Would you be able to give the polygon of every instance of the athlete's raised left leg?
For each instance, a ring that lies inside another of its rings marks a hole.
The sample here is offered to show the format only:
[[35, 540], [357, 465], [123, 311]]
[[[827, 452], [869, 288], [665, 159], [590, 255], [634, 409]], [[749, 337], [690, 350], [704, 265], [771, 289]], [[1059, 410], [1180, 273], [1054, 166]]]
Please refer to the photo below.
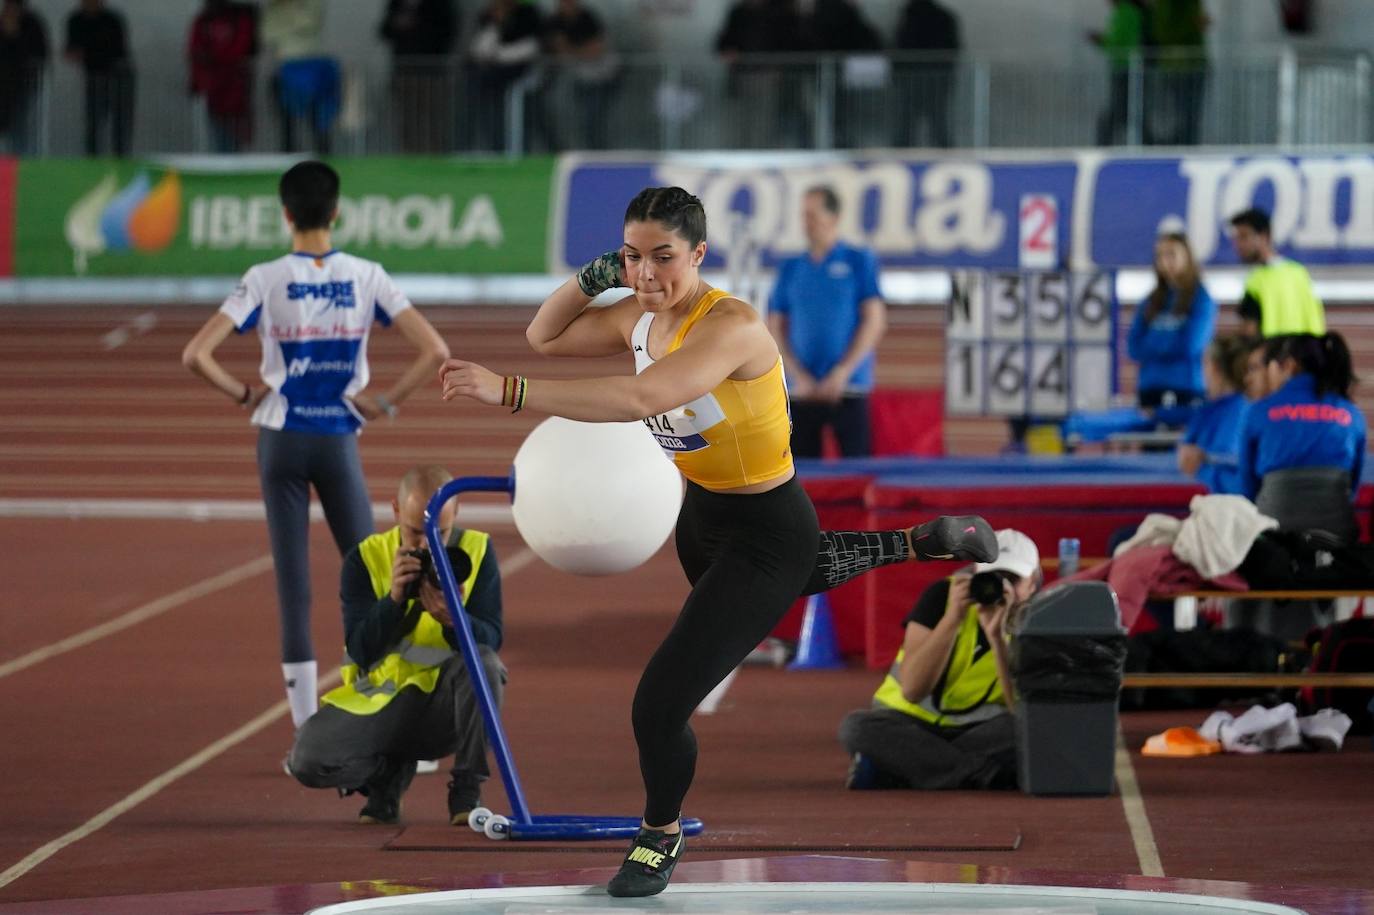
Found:
[[995, 532], [982, 517], [971, 516], [942, 516], [910, 529], [881, 531], [821, 531], [815, 565], [802, 593], [813, 594], [828, 590], [878, 567], [907, 561], [962, 560], [988, 562], [996, 558], [998, 551]]

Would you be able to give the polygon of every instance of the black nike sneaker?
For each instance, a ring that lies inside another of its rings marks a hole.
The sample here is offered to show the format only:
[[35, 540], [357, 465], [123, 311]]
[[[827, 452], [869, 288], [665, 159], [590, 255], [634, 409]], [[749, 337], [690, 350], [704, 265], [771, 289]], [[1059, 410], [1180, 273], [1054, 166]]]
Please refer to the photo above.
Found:
[[999, 551], [996, 535], [990, 525], [981, 516], [968, 515], [964, 516], [942, 516], [910, 529], [910, 543], [915, 558], [922, 561], [943, 560], [971, 560], [977, 562], [991, 562], [997, 558]]
[[685, 836], [682, 832], [670, 833], [641, 827], [618, 873], [610, 881], [607, 887], [608, 895], [615, 897], [644, 897], [658, 894], [666, 888], [672, 873], [685, 848]]

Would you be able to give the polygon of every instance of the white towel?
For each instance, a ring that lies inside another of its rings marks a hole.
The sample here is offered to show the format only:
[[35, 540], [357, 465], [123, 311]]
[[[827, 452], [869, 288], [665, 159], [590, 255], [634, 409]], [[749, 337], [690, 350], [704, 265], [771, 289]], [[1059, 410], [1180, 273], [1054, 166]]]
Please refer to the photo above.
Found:
[[1234, 495], [1194, 496], [1189, 505], [1190, 515], [1182, 522], [1172, 546], [1172, 552], [1177, 558], [1193, 567], [1205, 579], [1217, 578], [1238, 568], [1260, 533], [1279, 527], [1276, 520], [1263, 514], [1245, 497]]

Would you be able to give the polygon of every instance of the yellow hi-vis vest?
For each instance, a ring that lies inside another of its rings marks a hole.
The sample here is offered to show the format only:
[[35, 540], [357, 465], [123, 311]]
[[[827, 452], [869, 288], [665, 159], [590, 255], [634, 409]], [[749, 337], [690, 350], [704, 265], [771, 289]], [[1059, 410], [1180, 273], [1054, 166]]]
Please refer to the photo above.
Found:
[[1245, 291], [1258, 301], [1261, 311], [1261, 336], [1268, 337], [1291, 334], [1323, 335], [1326, 331], [1323, 305], [1316, 296], [1307, 269], [1298, 263], [1279, 256], [1267, 263], [1254, 269], [1246, 279]]
[[974, 659], [979, 633], [978, 605], [972, 604], [968, 609], [956, 635], [944, 676], [944, 687], [936, 703], [934, 695], [928, 696], [919, 703], [911, 703], [903, 696], [898, 676], [905, 651], [899, 651], [887, 675], [874, 695], [874, 703], [892, 708], [939, 726], [960, 727], [991, 719], [1007, 712], [993, 652], [988, 650], [978, 660]]
[[[415, 687], [426, 693], [433, 692], [438, 682], [440, 665], [455, 652], [444, 637], [442, 625], [427, 613], [421, 612], [413, 629], [403, 637], [394, 650], [365, 673], [347, 655], [341, 672], [343, 683], [323, 696], [321, 700], [353, 714], [365, 715], [375, 713], [387, 705], [402, 688]], [[390, 592], [394, 557], [400, 546], [399, 526], [388, 531], [368, 537], [359, 544], [359, 552], [369, 573], [375, 594], [379, 599]], [[460, 598], [467, 600], [489, 543], [489, 535], [480, 531], [464, 530], [457, 545], [471, 557], [471, 571], [460, 585]], [[407, 613], [414, 602], [406, 604]]]

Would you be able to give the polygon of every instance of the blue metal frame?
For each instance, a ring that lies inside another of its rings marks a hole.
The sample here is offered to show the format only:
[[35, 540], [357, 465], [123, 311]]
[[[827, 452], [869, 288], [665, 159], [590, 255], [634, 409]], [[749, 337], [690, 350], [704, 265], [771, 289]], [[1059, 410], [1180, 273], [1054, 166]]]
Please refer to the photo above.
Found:
[[[439, 579], [452, 614], [462, 656], [473, 684], [489, 742], [497, 762], [512, 812], [507, 832], [512, 839], [598, 839], [634, 837], [642, 821], [636, 817], [534, 815], [530, 812], [493, 696], [478, 654], [478, 649], [438, 524], [439, 513], [447, 502], [465, 492], [506, 492], [514, 499], [515, 479], [513, 470], [509, 477], [466, 477], [453, 480], [441, 487], [431, 498], [425, 511], [425, 534]], [[702, 821], [684, 817], [680, 825], [687, 835], [696, 835], [703, 831]]]

